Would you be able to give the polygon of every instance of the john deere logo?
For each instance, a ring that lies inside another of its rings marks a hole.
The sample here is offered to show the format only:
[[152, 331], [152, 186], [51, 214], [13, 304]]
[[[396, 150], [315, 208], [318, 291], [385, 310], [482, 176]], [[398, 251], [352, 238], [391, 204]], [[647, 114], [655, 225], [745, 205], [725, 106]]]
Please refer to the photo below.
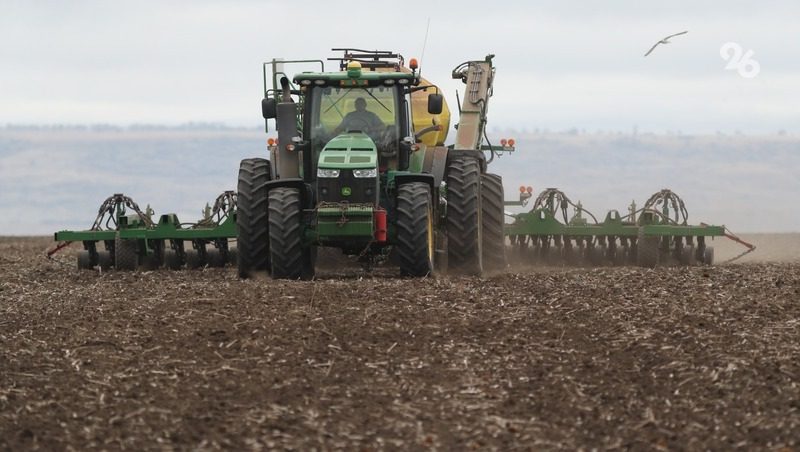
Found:
[[342, 196], [350, 196], [352, 191], [350, 187], [342, 187], [341, 192]]

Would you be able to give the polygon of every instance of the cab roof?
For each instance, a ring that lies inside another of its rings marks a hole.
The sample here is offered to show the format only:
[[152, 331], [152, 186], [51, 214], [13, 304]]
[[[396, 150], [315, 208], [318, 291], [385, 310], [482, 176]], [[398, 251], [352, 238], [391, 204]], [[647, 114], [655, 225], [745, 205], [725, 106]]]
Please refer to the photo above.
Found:
[[362, 86], [369, 86], [391, 84], [397, 83], [403, 85], [415, 85], [419, 84], [419, 77], [414, 73], [374, 71], [364, 70], [358, 76], [354, 77], [347, 71], [335, 72], [305, 72], [295, 75], [293, 82], [302, 85], [310, 85], [312, 84], [321, 85]]

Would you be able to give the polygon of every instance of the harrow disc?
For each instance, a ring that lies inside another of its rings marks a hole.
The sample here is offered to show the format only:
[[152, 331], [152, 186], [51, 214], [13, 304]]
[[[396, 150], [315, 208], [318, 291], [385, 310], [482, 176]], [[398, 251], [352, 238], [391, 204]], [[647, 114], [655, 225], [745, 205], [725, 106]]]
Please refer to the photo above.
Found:
[[202, 268], [205, 264], [205, 260], [201, 254], [196, 250], [185, 250], [185, 259], [187, 268], [192, 269]]
[[97, 257], [98, 261], [97, 264], [102, 270], [106, 270], [113, 266], [113, 262], [112, 260], [111, 253], [107, 251], [97, 251]]
[[706, 246], [704, 251], [703, 258], [703, 264], [709, 266], [713, 265], [714, 261], [714, 248], [710, 246]]
[[659, 238], [652, 236], [645, 236], [642, 229], [640, 229], [638, 234], [637, 243], [637, 265], [647, 268], [653, 268], [657, 266], [659, 262]]
[[182, 267], [182, 263], [179, 254], [175, 250], [171, 249], [167, 249], [164, 253], [164, 266], [168, 269], [174, 270], [178, 270]]
[[91, 269], [92, 267], [91, 260], [91, 256], [88, 250], [83, 250], [78, 253], [77, 260], [77, 265], [78, 269]]
[[228, 249], [227, 258], [227, 262], [231, 264], [233, 266], [237, 266], [238, 262], [238, 249], [236, 248], [230, 248]]
[[694, 265], [695, 261], [695, 250], [693, 245], [683, 245], [680, 251], [679, 258], [679, 262], [681, 265], [688, 266]]
[[214, 248], [206, 250], [206, 259], [209, 267], [224, 267], [226, 263], [226, 259], [222, 252], [219, 249]]
[[145, 256], [141, 259], [141, 264], [143, 268], [147, 271], [151, 271], [156, 270], [162, 266], [162, 259], [158, 255], [154, 254], [150, 254]]

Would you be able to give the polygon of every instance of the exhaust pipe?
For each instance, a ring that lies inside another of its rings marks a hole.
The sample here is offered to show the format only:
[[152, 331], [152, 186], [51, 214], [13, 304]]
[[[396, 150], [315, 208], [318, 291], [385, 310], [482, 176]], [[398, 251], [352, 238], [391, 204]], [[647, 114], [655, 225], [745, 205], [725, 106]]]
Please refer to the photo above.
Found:
[[276, 121], [279, 140], [279, 144], [277, 154], [278, 167], [277, 175], [279, 179], [295, 178], [299, 178], [300, 174], [300, 164], [298, 152], [294, 150], [294, 138], [298, 136], [297, 123], [297, 106], [291, 96], [290, 84], [288, 78], [282, 77], [280, 81], [282, 89], [281, 101], [277, 106], [277, 116]]

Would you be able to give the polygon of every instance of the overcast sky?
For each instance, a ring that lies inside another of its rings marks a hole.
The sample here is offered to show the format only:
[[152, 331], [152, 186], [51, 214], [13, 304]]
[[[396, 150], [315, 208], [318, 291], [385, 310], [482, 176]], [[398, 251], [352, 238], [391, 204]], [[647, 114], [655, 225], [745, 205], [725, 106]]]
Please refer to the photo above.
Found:
[[[0, 1], [0, 123], [155, 123], [178, 124], [190, 121], [209, 121], [241, 126], [260, 125], [261, 63], [271, 58], [325, 58], [334, 45], [385, 49], [420, 58], [425, 76], [442, 85], [451, 104], [455, 102], [453, 91], [460, 86], [448, 78], [451, 69], [463, 60], [483, 58], [487, 53], [496, 53], [497, 77], [489, 124], [494, 127], [566, 129], [571, 128], [654, 131], [774, 133], [781, 129], [800, 134], [800, 1], [657, 1], [626, 0], [597, 2], [478, 1], [426, 2], [423, 10], [410, 9], [408, 2], [141, 1]], [[744, 78], [734, 70], [726, 70], [719, 48], [726, 42], [737, 42], [762, 67], [758, 77]], [[643, 55], [661, 36], [689, 29], [689, 33], [644, 59]], [[424, 57], [422, 51], [428, 17], [431, 24]]]

